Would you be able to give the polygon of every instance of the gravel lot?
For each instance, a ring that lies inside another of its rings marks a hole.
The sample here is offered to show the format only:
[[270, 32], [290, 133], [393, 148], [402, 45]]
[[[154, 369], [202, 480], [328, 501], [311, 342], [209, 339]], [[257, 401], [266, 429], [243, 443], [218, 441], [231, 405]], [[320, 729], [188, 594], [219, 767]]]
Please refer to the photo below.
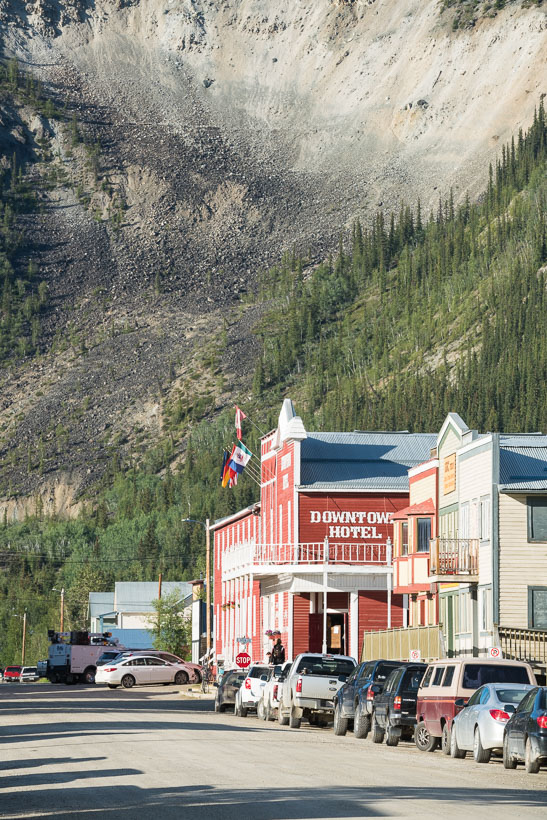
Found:
[[143, 687], [129, 691], [30, 684], [0, 686], [0, 816], [74, 818], [127, 817], [241, 820], [288, 820], [294, 818], [427, 817], [545, 818], [547, 807], [547, 769], [535, 776], [504, 770], [499, 759], [485, 765], [448, 759], [439, 752], [426, 755], [407, 742], [394, 749], [347, 737], [336, 738], [331, 730], [307, 727], [297, 730], [259, 722], [255, 718], [239, 719], [230, 714], [214, 715], [211, 701], [180, 698], [180, 687]]

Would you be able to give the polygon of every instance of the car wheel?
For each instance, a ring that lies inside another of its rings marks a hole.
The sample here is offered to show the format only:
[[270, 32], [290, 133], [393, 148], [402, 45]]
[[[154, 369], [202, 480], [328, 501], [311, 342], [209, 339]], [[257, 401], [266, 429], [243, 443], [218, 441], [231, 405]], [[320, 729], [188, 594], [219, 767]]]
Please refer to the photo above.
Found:
[[301, 722], [302, 718], [298, 716], [298, 714], [295, 706], [293, 705], [291, 709], [289, 720], [289, 724], [290, 728], [297, 729], [301, 728]]
[[384, 731], [377, 722], [376, 717], [374, 711], [372, 715], [371, 728], [371, 739], [373, 743], [380, 744], [384, 741]]
[[202, 677], [201, 673], [197, 670], [195, 672], [195, 682], [197, 683], [201, 683], [202, 681]]
[[285, 726], [289, 725], [289, 717], [282, 714], [281, 704], [278, 708], [278, 722], [280, 725]]
[[356, 738], [363, 739], [368, 736], [370, 729], [370, 716], [362, 711], [361, 703], [358, 703], [355, 709], [354, 726], [354, 735]]
[[538, 758], [534, 758], [533, 755], [532, 747], [530, 738], [527, 738], [526, 742], [525, 751], [525, 769], [527, 773], [536, 774], [540, 771], [540, 762]]
[[510, 752], [509, 747], [509, 741], [506, 733], [504, 737], [503, 748], [503, 762], [504, 768], [509, 769], [516, 769], [518, 763]]
[[246, 718], [248, 714], [248, 710], [240, 701], [239, 713], [239, 717]]
[[386, 733], [386, 745], [394, 747], [398, 745], [401, 735], [400, 730], [393, 727], [389, 726]]
[[214, 709], [215, 713], [219, 713], [221, 710], [220, 705], [217, 699], [215, 699], [214, 705]]
[[257, 708], [257, 717], [258, 719], [263, 721], [265, 720], [264, 709], [264, 703], [262, 698], [258, 701]]
[[339, 702], [337, 702], [334, 711], [334, 723], [333, 727], [335, 736], [345, 736], [347, 732], [348, 726], [348, 718], [342, 717], [341, 712], [341, 708]]
[[89, 666], [91, 667], [86, 668], [83, 674], [83, 682], [87, 684], [93, 684], [95, 681], [95, 677], [96, 671], [95, 667]]
[[132, 688], [135, 684], [136, 683], [135, 679], [132, 675], [126, 674], [126, 676], [125, 674], [121, 680], [121, 682], [122, 686], [127, 689]]
[[422, 721], [417, 724], [415, 731], [415, 744], [420, 751], [433, 752], [437, 746], [437, 738], [430, 733], [426, 726], [425, 722]]
[[189, 676], [185, 671], [181, 670], [176, 673], [174, 680], [174, 683], [178, 685], [186, 685], [189, 681]]
[[450, 755], [450, 742], [451, 732], [449, 728], [447, 722], [443, 726], [441, 740], [441, 748], [442, 752], [446, 755]]
[[265, 705], [264, 712], [264, 720], [268, 722], [273, 720], [272, 711], [271, 709], [269, 699]]
[[452, 730], [450, 734], [450, 753], [452, 758], [457, 759], [464, 759], [466, 756], [466, 751], [461, 749], [458, 745], [457, 740], [457, 733], [456, 728], [453, 724]]
[[108, 688], [113, 689], [114, 689], [118, 688], [118, 685], [116, 684], [108, 684]]
[[475, 729], [474, 737], [473, 750], [473, 757], [476, 763], [488, 763], [490, 760], [491, 754], [491, 750], [483, 748], [478, 725]]

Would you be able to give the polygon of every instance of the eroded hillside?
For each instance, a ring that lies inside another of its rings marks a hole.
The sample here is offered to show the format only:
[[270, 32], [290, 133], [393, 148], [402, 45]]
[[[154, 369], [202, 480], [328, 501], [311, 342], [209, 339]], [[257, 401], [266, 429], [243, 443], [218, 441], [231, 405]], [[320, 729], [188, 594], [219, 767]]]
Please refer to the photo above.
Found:
[[532, 121], [534, 106], [545, 89], [545, 14], [541, 4], [509, 3], [494, 15], [478, 14], [454, 29], [455, 9], [443, 11], [437, 0], [335, 0], [208, 2], [197, 0], [101, 0], [82, 2], [0, 0], [0, 28], [5, 56], [15, 56], [65, 113], [63, 127], [46, 117], [37, 127], [32, 110], [4, 107], [4, 126], [25, 162], [37, 158], [37, 140], [44, 136], [58, 167], [53, 184], [41, 193], [41, 212], [22, 221], [30, 247], [19, 263], [35, 260], [50, 295], [39, 344], [40, 359], [14, 358], [2, 382], [3, 493], [28, 495], [46, 484], [57, 507], [71, 502], [74, 491], [98, 479], [114, 454], [143, 450], [162, 429], [162, 402], [177, 390], [196, 398], [195, 417], [223, 406], [234, 392], [245, 390], [256, 348], [251, 332], [258, 308], [239, 314], [238, 301], [261, 270], [292, 245], [318, 258], [357, 215], [365, 221], [375, 208], [396, 208], [401, 199], [432, 205], [453, 186], [456, 200], [484, 188], [484, 170], [500, 144]]

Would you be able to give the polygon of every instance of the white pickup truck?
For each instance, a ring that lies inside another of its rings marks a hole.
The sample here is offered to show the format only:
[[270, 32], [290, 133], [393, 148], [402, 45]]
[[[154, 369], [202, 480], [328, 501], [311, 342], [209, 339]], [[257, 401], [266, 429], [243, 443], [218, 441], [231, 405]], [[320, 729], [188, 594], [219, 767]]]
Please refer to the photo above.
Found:
[[299, 728], [303, 717], [318, 725], [325, 725], [334, 710], [333, 697], [354, 669], [356, 661], [349, 656], [325, 654], [304, 653], [297, 656], [289, 670], [285, 673], [278, 710], [278, 720], [281, 725], [288, 725], [292, 728]]

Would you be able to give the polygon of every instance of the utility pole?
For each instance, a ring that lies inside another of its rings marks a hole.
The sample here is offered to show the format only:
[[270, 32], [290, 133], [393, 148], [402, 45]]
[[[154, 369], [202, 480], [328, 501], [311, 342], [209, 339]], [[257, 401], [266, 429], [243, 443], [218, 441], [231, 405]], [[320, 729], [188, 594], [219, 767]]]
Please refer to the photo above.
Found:
[[158, 588], [158, 599], [161, 599], [162, 595], [162, 572], [159, 573]]
[[210, 664], [211, 638], [211, 582], [210, 559], [210, 521], [208, 517], [205, 522], [206, 534], [206, 648], [208, 660]]
[[24, 666], [25, 660], [25, 654], [26, 632], [26, 623], [27, 615], [26, 610], [23, 615], [23, 625], [22, 648], [22, 653], [21, 660], [22, 666]]
[[63, 632], [64, 630], [64, 597], [65, 591], [63, 587], [61, 590], [61, 597], [60, 602], [61, 600], [60, 607], [61, 605], [60, 614], [60, 631]]

